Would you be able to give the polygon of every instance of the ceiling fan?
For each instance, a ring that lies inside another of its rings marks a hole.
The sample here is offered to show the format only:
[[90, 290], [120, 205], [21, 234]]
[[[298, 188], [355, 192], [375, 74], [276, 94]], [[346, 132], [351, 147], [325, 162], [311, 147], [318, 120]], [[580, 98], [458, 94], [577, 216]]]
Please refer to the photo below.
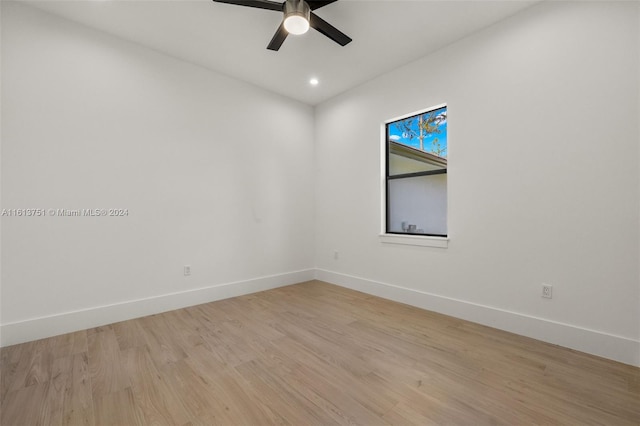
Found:
[[323, 1], [287, 0], [283, 3], [269, 0], [212, 0], [218, 2], [282, 12], [284, 16], [281, 24], [266, 49], [278, 51], [289, 33], [297, 35], [306, 33], [310, 27], [315, 29], [324, 35], [342, 46], [344, 46], [352, 41], [352, 39], [327, 22], [316, 15], [313, 11], [336, 1], [332, 0]]

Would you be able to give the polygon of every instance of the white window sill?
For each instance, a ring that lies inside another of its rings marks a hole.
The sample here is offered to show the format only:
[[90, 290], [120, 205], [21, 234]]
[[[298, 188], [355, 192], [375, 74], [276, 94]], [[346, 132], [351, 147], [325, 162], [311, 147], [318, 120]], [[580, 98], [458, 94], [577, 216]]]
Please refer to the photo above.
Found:
[[416, 246], [420, 246], [442, 248], [448, 248], [449, 239], [445, 237], [437, 237], [413, 235], [391, 234], [380, 234], [379, 236], [382, 243], [396, 244]]

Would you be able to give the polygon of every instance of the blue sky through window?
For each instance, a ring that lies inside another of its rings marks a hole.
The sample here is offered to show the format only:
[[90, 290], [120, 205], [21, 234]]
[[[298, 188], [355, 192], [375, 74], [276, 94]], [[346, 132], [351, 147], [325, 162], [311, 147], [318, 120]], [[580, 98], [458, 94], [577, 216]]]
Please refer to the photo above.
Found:
[[396, 142], [446, 158], [447, 156], [447, 107], [437, 109], [427, 112], [405, 119], [390, 123], [388, 127], [388, 136], [389, 140]]

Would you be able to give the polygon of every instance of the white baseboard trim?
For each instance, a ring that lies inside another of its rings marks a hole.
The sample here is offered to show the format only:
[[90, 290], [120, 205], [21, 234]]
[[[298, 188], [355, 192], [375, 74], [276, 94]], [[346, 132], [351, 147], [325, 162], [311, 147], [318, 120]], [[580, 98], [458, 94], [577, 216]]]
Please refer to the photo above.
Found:
[[315, 269], [298, 271], [256, 278], [243, 281], [227, 283], [213, 286], [157, 296], [108, 305], [95, 307], [43, 317], [8, 323], [0, 325], [0, 346], [7, 346], [86, 329], [131, 319], [224, 299], [313, 280], [315, 275]]
[[488, 326], [605, 358], [640, 367], [640, 341], [629, 338], [522, 314], [501, 309], [460, 300], [344, 274], [321, 269], [316, 269], [316, 279], [376, 296]]
[[0, 346], [8, 346], [154, 314], [299, 283], [315, 279], [436, 312], [595, 355], [640, 367], [640, 341], [620, 336], [491, 307], [340, 273], [319, 269], [308, 269], [291, 272], [152, 297], [9, 323], [0, 325]]

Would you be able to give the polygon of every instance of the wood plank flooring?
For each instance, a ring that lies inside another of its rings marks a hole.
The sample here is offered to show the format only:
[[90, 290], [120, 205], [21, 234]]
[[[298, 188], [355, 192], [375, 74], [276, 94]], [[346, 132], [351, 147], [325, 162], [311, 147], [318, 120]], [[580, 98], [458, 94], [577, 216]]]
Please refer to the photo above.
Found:
[[325, 425], [528, 424], [577, 424], [640, 425], [640, 369], [316, 281], [304, 283], [0, 349], [1, 425]]

